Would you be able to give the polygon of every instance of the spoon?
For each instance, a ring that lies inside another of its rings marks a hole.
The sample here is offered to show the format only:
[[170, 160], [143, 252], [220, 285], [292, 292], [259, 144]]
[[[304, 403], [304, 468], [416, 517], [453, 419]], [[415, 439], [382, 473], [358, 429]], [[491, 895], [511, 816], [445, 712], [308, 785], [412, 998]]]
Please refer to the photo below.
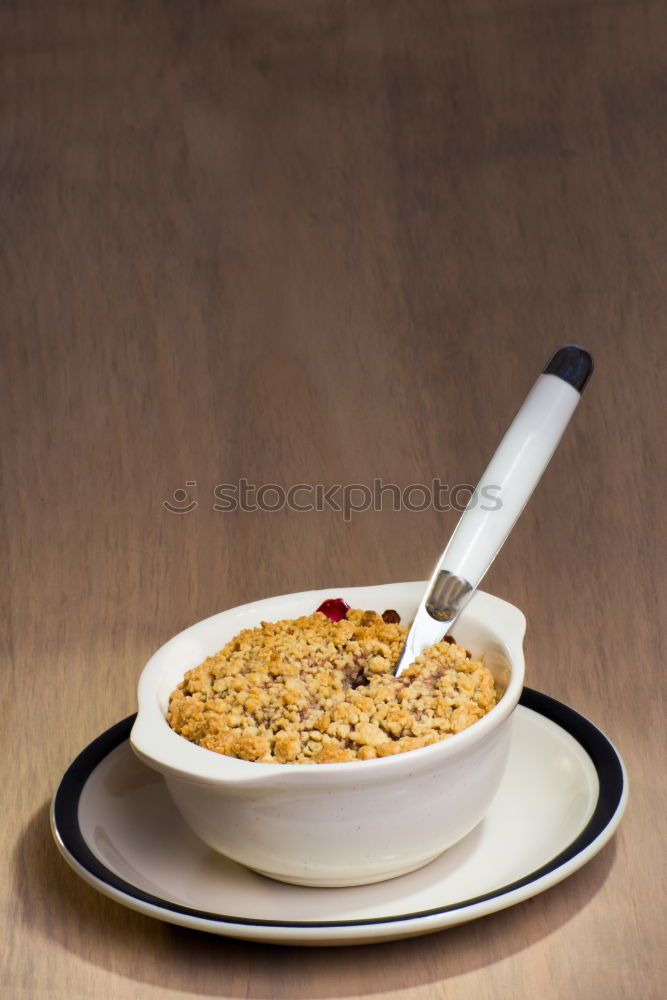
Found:
[[546, 468], [580, 399], [584, 388], [593, 370], [593, 360], [589, 353], [578, 345], [570, 344], [559, 348], [547, 363], [502, 439], [458, 523], [438, 563], [419, 606], [394, 670], [396, 677], [428, 647], [442, 640], [469, 601], [513, 527]]

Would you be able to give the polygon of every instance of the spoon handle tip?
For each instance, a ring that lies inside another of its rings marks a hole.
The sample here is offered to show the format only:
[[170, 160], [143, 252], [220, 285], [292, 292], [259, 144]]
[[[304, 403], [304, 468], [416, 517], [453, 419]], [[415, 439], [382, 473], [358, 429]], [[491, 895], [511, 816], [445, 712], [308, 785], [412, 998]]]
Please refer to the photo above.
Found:
[[567, 382], [581, 394], [594, 369], [593, 358], [588, 351], [575, 344], [569, 344], [561, 347], [555, 352], [543, 370], [543, 374], [553, 374]]

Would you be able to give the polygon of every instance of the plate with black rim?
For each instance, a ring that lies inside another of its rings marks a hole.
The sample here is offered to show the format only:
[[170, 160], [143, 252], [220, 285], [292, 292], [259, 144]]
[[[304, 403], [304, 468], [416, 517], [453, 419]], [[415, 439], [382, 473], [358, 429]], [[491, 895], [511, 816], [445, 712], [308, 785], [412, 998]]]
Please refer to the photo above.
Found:
[[129, 746], [133, 715], [114, 725], [84, 749], [65, 772], [52, 801], [51, 824], [57, 847], [72, 867], [86, 882], [121, 904], [164, 921], [227, 936], [263, 942], [306, 945], [347, 945], [390, 940], [429, 933], [512, 906], [553, 886], [584, 865], [611, 839], [626, 806], [628, 785], [623, 762], [608, 738], [591, 722], [567, 706], [527, 687], [513, 716], [510, 755], [501, 786], [484, 820], [465, 838], [419, 871], [372, 885], [341, 888], [311, 888], [275, 882], [223, 857], [198, 840], [180, 817], [160, 776], [139, 761]]

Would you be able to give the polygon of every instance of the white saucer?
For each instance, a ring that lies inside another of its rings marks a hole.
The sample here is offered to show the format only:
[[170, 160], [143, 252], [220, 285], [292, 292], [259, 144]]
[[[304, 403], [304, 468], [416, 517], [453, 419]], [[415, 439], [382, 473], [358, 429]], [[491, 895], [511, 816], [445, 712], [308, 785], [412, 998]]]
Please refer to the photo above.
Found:
[[417, 872], [374, 885], [336, 889], [305, 888], [278, 883], [250, 871], [210, 850], [189, 831], [174, 807], [160, 776], [138, 761], [127, 742], [134, 715], [106, 731], [77, 757], [62, 779], [53, 800], [51, 815], [53, 835], [61, 852], [77, 873], [101, 892], [130, 908], [166, 921], [231, 937], [286, 944], [336, 945], [388, 940], [428, 933], [514, 905], [556, 884], [590, 860], [612, 836], [623, 814], [627, 798], [627, 781], [622, 761], [604, 734], [578, 713], [545, 695], [526, 688], [514, 716], [510, 757], [503, 783], [485, 820], [460, 843]]

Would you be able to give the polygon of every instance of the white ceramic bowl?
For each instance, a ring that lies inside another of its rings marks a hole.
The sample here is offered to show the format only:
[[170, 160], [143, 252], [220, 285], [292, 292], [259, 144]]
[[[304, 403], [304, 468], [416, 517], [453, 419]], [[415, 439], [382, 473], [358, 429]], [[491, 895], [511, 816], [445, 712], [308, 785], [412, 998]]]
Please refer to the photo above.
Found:
[[427, 584], [420, 582], [353, 588], [332, 588], [271, 598], [226, 611], [191, 626], [167, 642], [151, 658], [140, 677], [138, 693], [139, 708], [130, 743], [139, 758], [162, 774], [180, 813], [195, 833], [212, 848], [256, 871], [282, 881], [315, 886], [343, 886], [375, 882], [410, 872], [429, 862], [467, 834], [480, 822], [494, 797], [505, 766], [511, 731], [511, 716], [522, 691], [524, 672], [522, 645], [526, 619], [516, 607], [483, 592], [476, 593], [452, 631], [458, 641], [486, 662], [503, 694], [495, 708], [467, 729], [437, 744], [386, 758], [320, 765], [256, 763], [227, 757], [193, 744], [172, 730], [165, 719], [170, 696], [187, 671], [214, 653], [243, 628], [312, 613], [326, 597], [343, 597], [352, 607], [382, 611], [395, 608], [406, 625], [411, 619]]

